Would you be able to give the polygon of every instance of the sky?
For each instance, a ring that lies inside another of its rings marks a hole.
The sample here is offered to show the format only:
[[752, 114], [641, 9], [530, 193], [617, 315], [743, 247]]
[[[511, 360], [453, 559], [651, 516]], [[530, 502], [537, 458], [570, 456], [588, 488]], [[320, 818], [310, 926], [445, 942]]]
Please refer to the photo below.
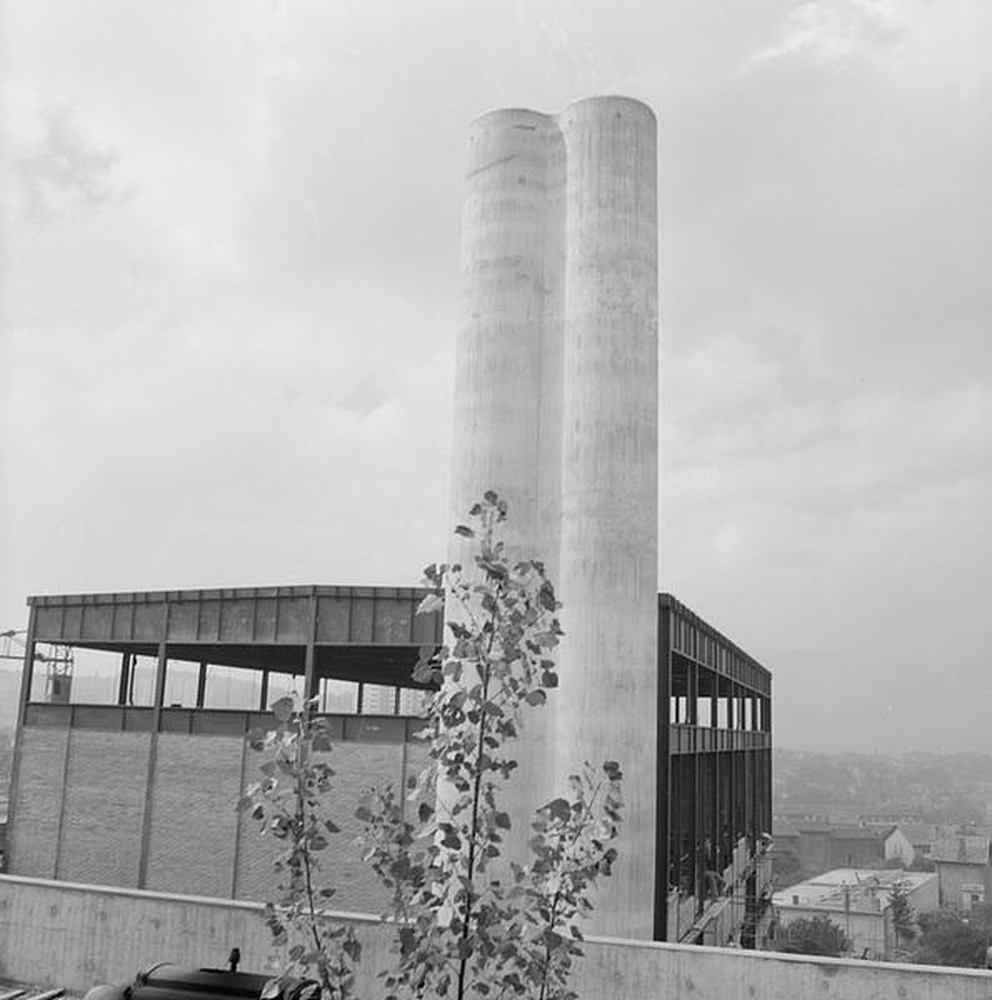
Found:
[[413, 585], [446, 547], [460, 215], [468, 122], [493, 107], [524, 106], [551, 113], [584, 96], [617, 92], [648, 102], [660, 118], [661, 392], [660, 588], [674, 594], [773, 671], [775, 744], [814, 751], [991, 751], [992, 461], [992, 124], [992, 6], [984, 0], [613, 0], [333, 0], [171, 0], [7, 0], [0, 9], [3, 228], [0, 297], [0, 630], [25, 627], [27, 594], [303, 583]]

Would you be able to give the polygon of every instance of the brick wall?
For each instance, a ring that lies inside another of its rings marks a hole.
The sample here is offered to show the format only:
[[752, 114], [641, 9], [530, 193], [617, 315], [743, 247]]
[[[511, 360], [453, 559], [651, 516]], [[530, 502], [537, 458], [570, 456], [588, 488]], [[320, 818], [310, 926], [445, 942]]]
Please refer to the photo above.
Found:
[[17, 783], [11, 809], [15, 822], [9, 826], [7, 834], [10, 857], [10, 869], [12, 873], [48, 878], [55, 877], [58, 829], [61, 808], [68, 729], [26, 728], [20, 734], [20, 754]]
[[353, 843], [361, 832], [361, 826], [353, 815], [358, 802], [370, 786], [390, 781], [399, 788], [402, 784], [403, 744], [356, 743], [340, 743], [334, 748], [335, 792], [331, 804], [334, 821], [341, 827], [341, 849], [335, 853], [333, 885], [338, 889], [332, 903], [336, 909], [377, 914], [386, 907], [388, 896], [372, 870], [361, 859], [361, 847]]
[[[114, 733], [92, 730], [71, 730], [62, 829], [56, 877], [67, 881], [137, 887], [150, 737], [143, 733]], [[15, 816], [15, 822], [21, 826], [21, 816]]]
[[[11, 832], [13, 874], [91, 884], [138, 888], [151, 740], [150, 734], [89, 729], [55, 729], [27, 726], [21, 732], [22, 747], [14, 822]], [[258, 823], [235, 809], [244, 784], [257, 779], [262, 758], [246, 748], [242, 737], [233, 735], [160, 733], [155, 750], [147, 836], [148, 854], [143, 889], [252, 900], [272, 899], [277, 879], [271, 863], [285, 844], [261, 833]], [[336, 773], [329, 812], [341, 830], [321, 859], [326, 869], [324, 883], [338, 889], [332, 904], [340, 910], [379, 913], [387, 899], [372, 870], [361, 861], [360, 825], [352, 816], [365, 789], [391, 781], [399, 790], [429, 762], [424, 746], [394, 741], [343, 740], [336, 743], [330, 760]]]
[[231, 896], [238, 818], [235, 810], [241, 779], [244, 739], [232, 736], [161, 734], [158, 741], [150, 828], [149, 853], [145, 889], [220, 897]]

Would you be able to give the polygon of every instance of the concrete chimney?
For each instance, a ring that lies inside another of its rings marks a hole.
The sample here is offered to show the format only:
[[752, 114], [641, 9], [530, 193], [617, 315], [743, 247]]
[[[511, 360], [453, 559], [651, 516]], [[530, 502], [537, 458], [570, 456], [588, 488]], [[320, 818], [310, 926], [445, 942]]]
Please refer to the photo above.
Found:
[[[560, 596], [565, 637], [559, 652], [560, 685], [545, 710], [529, 713], [518, 756], [522, 764], [508, 796], [521, 847], [532, 811], [566, 788], [565, 781], [584, 764], [617, 759], [624, 770], [625, 822], [614, 876], [604, 880], [590, 932], [650, 939], [653, 929], [658, 724], [657, 645], [657, 497], [658, 465], [656, 120], [647, 105], [623, 97], [600, 97], [577, 102], [555, 117], [526, 110], [500, 110], [480, 117], [470, 131], [461, 261], [461, 322], [458, 330], [451, 513], [459, 521], [486, 489], [494, 489], [509, 502], [509, 545], [522, 557], [543, 559]], [[448, 559], [462, 562], [463, 554], [456, 540]]]

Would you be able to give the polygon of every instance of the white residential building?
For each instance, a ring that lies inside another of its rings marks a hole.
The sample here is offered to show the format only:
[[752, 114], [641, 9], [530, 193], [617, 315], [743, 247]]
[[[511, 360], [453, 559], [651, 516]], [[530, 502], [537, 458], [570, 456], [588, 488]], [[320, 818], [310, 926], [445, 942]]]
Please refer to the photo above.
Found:
[[851, 943], [851, 953], [858, 957], [883, 960], [894, 958], [897, 943], [891, 908], [892, 888], [899, 883], [906, 887], [910, 905], [917, 914], [938, 909], [938, 882], [935, 873], [843, 868], [830, 871], [775, 893], [773, 901], [780, 927], [784, 929], [797, 920], [824, 916], [840, 927]]

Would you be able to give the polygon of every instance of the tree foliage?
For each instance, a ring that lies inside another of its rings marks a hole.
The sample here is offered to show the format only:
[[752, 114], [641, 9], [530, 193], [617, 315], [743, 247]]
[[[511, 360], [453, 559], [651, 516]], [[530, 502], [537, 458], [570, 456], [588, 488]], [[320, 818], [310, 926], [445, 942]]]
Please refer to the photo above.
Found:
[[783, 952], [838, 957], [850, 950], [851, 944], [841, 928], [827, 917], [822, 915], [818, 915], [811, 918], [801, 918], [791, 922], [785, 928], [786, 943], [779, 949]]
[[[411, 789], [371, 788], [354, 813], [364, 827], [365, 857], [389, 893], [387, 917], [395, 928], [395, 965], [382, 973], [388, 998], [531, 996], [541, 1000], [574, 1000], [568, 983], [574, 960], [582, 954], [580, 921], [592, 910], [595, 883], [612, 870], [622, 813], [621, 770], [617, 762], [585, 766], [569, 778], [567, 792], [536, 810], [531, 819], [526, 859], [506, 856], [506, 838], [518, 818], [502, 807], [502, 792], [518, 767], [513, 748], [528, 711], [542, 708], [559, 678], [554, 653], [562, 635], [555, 592], [540, 561], [510, 559], [502, 537], [507, 504], [490, 491], [470, 512], [470, 524], [456, 527], [472, 551], [470, 567], [433, 565], [424, 572], [428, 594], [420, 608], [427, 613], [445, 607], [448, 645], [425, 650], [415, 676], [438, 685], [427, 709], [426, 738], [431, 762]], [[276, 730], [253, 738], [253, 745], [269, 753], [262, 781], [251, 787], [242, 805], [289, 845], [280, 862], [281, 898], [265, 910], [277, 943], [290, 946], [291, 971], [314, 969], [330, 996], [344, 996], [350, 990], [359, 950], [351, 932], [327, 919], [320, 910], [334, 894], [317, 881], [318, 858], [339, 830], [323, 809], [333, 774], [325, 756], [331, 747], [323, 721], [313, 716], [310, 704], [278, 704]]]
[[966, 915], [949, 909], [920, 914], [918, 920], [920, 931], [919, 946], [913, 961], [924, 964], [980, 968], [985, 966], [986, 951], [992, 938], [992, 904], [972, 908]]
[[516, 769], [512, 742], [522, 729], [525, 710], [540, 708], [559, 680], [553, 654], [561, 635], [555, 592], [540, 561], [510, 561], [501, 535], [507, 506], [492, 492], [470, 510], [472, 525], [459, 525], [455, 532], [474, 542], [473, 566], [429, 566], [425, 573], [425, 611], [445, 604], [451, 643], [424, 660], [417, 676], [436, 679], [440, 685], [428, 708], [431, 766], [414, 794], [421, 802], [416, 824], [405, 820], [391, 789], [374, 797], [357, 813], [369, 826], [368, 859], [391, 892], [398, 929], [398, 965], [385, 977], [389, 995], [489, 996], [495, 993], [570, 998], [567, 982], [573, 959], [581, 954], [579, 919], [591, 911], [591, 890], [598, 876], [610, 874], [621, 815], [620, 765], [609, 761], [597, 771], [589, 766], [570, 778], [568, 794], [540, 807], [531, 826], [530, 865], [504, 856], [505, 839], [515, 820], [501, 807], [501, 791]]
[[910, 883], [903, 881], [898, 881], [893, 884], [889, 890], [889, 906], [896, 937], [896, 947], [900, 948], [908, 946], [915, 940], [917, 933], [916, 913], [909, 900]]
[[325, 911], [336, 891], [323, 882], [321, 858], [340, 831], [326, 809], [334, 772], [327, 758], [332, 748], [326, 719], [315, 715], [315, 700], [302, 700], [295, 696], [280, 699], [273, 705], [274, 728], [266, 732], [256, 731], [249, 734], [249, 746], [267, 757], [261, 767], [262, 779], [249, 785], [238, 806], [261, 824], [262, 831], [286, 844], [273, 863], [278, 876], [277, 898], [265, 905], [264, 916], [276, 946], [283, 950], [287, 960], [281, 974], [270, 985], [274, 995], [294, 975], [315, 975], [328, 998], [349, 996], [354, 982], [354, 967], [361, 955], [361, 946], [350, 926], [334, 921]]

